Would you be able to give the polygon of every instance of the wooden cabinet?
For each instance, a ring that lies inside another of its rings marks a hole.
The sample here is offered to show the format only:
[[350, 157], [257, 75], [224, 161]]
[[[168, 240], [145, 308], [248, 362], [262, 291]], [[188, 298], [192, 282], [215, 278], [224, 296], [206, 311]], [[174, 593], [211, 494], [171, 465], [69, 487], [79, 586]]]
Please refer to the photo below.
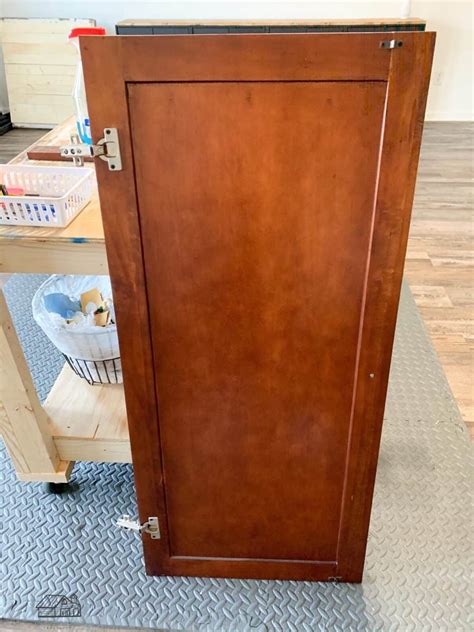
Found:
[[108, 256], [117, 309], [129, 426], [141, 520], [159, 517], [161, 539], [143, 536], [147, 571], [152, 574], [361, 581], [392, 345], [434, 39], [432, 33], [372, 34], [238, 35], [84, 38], [81, 45], [94, 138], [98, 140], [107, 126], [118, 128], [124, 169], [115, 173], [102, 164], [97, 169]]

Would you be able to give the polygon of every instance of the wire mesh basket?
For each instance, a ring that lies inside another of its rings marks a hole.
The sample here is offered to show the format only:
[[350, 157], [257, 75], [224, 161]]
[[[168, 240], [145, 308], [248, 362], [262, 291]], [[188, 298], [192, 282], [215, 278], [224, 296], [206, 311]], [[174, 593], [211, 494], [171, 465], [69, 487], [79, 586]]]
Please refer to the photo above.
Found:
[[86, 380], [90, 385], [107, 384], [112, 384], [123, 383], [122, 370], [120, 357], [100, 361], [92, 360], [83, 360], [71, 357], [63, 354], [70, 368], [80, 377]]
[[97, 288], [104, 297], [112, 297], [112, 291], [109, 277], [105, 275], [89, 276], [67, 275], [52, 275], [37, 290], [32, 301], [32, 310], [34, 319], [58, 350], [63, 354], [72, 370], [80, 377], [84, 379], [90, 384], [111, 384], [122, 383], [123, 379], [119, 345], [116, 324], [112, 323], [105, 327], [65, 327], [62, 318], [54, 319], [52, 314], [46, 309], [44, 301], [45, 296], [53, 293], [62, 293], [70, 297], [77, 297], [93, 287]]

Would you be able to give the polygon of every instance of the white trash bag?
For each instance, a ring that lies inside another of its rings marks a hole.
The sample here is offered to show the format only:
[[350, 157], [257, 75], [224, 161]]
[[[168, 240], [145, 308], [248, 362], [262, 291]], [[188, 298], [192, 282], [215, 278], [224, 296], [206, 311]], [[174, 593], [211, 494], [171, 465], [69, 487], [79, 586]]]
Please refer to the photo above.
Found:
[[[51, 341], [65, 356], [72, 369], [91, 384], [100, 384], [119, 383], [123, 382], [117, 331], [114, 315], [110, 277], [105, 275], [98, 276], [52, 275], [40, 286], [33, 297], [32, 306], [34, 319]], [[70, 322], [58, 314], [47, 310], [45, 304], [45, 297], [52, 294], [64, 294], [75, 302], [79, 301], [80, 295], [96, 287], [107, 302], [111, 313], [110, 323], [105, 326], [96, 326], [92, 313], [87, 316], [80, 314]]]

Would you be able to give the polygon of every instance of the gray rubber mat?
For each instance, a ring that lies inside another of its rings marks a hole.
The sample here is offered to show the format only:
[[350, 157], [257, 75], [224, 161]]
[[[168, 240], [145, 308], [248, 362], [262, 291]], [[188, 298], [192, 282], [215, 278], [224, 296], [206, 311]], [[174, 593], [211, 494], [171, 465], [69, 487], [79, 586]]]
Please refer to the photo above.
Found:
[[[82, 614], [76, 619], [55, 619], [79, 623], [159, 628], [168, 631], [224, 632], [315, 631], [457, 631], [473, 629], [470, 576], [473, 549], [471, 515], [472, 452], [464, 425], [408, 289], [403, 289], [363, 585], [270, 581], [217, 580], [186, 578], [150, 578], [145, 576], [139, 538], [114, 527], [114, 520], [123, 513], [136, 514], [132, 470], [128, 465], [78, 463], [74, 470], [74, 489], [65, 496], [48, 495], [42, 485], [17, 483], [4, 450], [0, 455], [1, 515], [1, 574], [0, 617], [33, 620], [45, 613], [36, 607], [51, 595], [77, 596]], [[44, 341], [23, 313], [40, 278], [36, 277], [14, 277], [7, 286], [12, 311], [20, 317], [19, 326], [38, 384], [47, 387], [57, 366], [58, 356], [44, 355]]]

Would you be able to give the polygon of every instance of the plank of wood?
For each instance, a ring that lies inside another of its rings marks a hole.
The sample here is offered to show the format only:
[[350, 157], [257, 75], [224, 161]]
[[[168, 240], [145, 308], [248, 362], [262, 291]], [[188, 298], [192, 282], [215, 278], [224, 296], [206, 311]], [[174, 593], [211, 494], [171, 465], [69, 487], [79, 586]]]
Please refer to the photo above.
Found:
[[411, 285], [411, 290], [418, 306], [427, 307], [452, 307], [453, 305], [443, 286], [419, 286]]
[[[41, 48], [46, 45], [50, 51], [55, 50], [49, 45], [58, 45], [62, 48], [64, 44], [68, 42], [68, 32], [54, 33], [49, 32], [45, 33], [29, 32], [22, 32], [18, 30], [11, 29], [3, 31], [1, 39], [3, 47], [7, 48], [11, 45], [15, 47], [15, 50], [32, 51], [38, 55], [42, 55]], [[74, 49], [71, 45], [65, 54], [77, 58], [74, 54]]]
[[[30, 103], [21, 103], [13, 102], [10, 106], [10, 112], [12, 117], [12, 121], [17, 126], [22, 127], [27, 127], [34, 124], [34, 125], [52, 128], [56, 124], [58, 120], [63, 120], [71, 114], [73, 106], [73, 101], [71, 96], [70, 101], [71, 106], [66, 103], [56, 105], [40, 104], [35, 104], [34, 99], [30, 99]], [[28, 100], [25, 96], [24, 100]]]
[[42, 129], [21, 129], [15, 128], [0, 138], [0, 164], [8, 164], [18, 153], [18, 152], [38, 141], [45, 132], [44, 128]]
[[[198, 73], [206, 81], [324, 81], [360, 80], [375, 81], [385, 81], [391, 57], [374, 54], [374, 48], [380, 46], [380, 34], [349, 33], [353, 55], [361, 62], [351, 67], [346, 66], [343, 56], [339, 54], [340, 34], [329, 33], [310, 37], [306, 34], [277, 35], [259, 34], [248, 36], [217, 37], [213, 35], [168, 37], [131, 37], [103, 38], [109, 47], [127, 46], [127, 41], [136, 46], [138, 55], [143, 53], [146, 39], [149, 53], [143, 56], [140, 68], [134, 68], [133, 55], [123, 57], [123, 73], [125, 81], [144, 82], [191, 81]], [[298, 39], [301, 46], [305, 49], [306, 62], [295, 63], [295, 43]], [[203, 72], [201, 51], [216, 58], [216, 63]], [[89, 49], [98, 38], [81, 38], [81, 57]], [[181, 65], [178, 74], [175, 67], [176, 57], [188, 60]], [[247, 75], [244, 68], [251, 68]], [[374, 36], [371, 42], [366, 36]], [[156, 59], [160, 59], [160, 63], [156, 65]], [[234, 62], [238, 57], [239, 63]]]
[[381, 436], [381, 419], [386, 393], [394, 333], [415, 188], [425, 110], [436, 35], [432, 33], [401, 33], [396, 37], [403, 41], [404, 55], [392, 55], [389, 76], [389, 87], [385, 116], [385, 124], [380, 157], [380, 169], [376, 192], [376, 207], [372, 248], [367, 277], [367, 296], [363, 308], [363, 324], [361, 328], [360, 346], [361, 352], [352, 420], [353, 429], [348, 450], [348, 473], [344, 496], [344, 510], [340, 532], [340, 556], [344, 561], [338, 568], [338, 573], [361, 577], [360, 569], [363, 565], [366, 538], [368, 531], [372, 499], [366, 492], [366, 487], [374, 485], [378, 450]]
[[2, 18], [0, 21], [0, 30], [6, 35], [18, 33], [47, 34], [55, 34], [60, 33], [67, 36], [71, 28], [85, 26], [94, 26], [96, 21], [88, 18]]
[[442, 320], [441, 317], [441, 312], [434, 313], [423, 309], [422, 315], [429, 332], [433, 334], [445, 334], [452, 333], [461, 334], [468, 339], [473, 339], [474, 335], [474, 323], [472, 319], [472, 311], [470, 310], [465, 314], [465, 318], [449, 318], [446, 314]]
[[462, 355], [470, 356], [474, 350], [474, 340], [466, 340], [462, 334], [433, 334], [431, 337], [438, 355], [443, 356], [445, 364], [457, 364], [457, 359]]
[[9, 79], [9, 97], [16, 100], [24, 96], [53, 95], [59, 95], [71, 97], [71, 77], [46, 74], [38, 75], [30, 75], [26, 81], [24, 75], [11, 75]]
[[60, 122], [74, 111], [72, 93], [75, 71], [78, 59], [77, 52], [67, 39], [68, 32], [75, 26], [93, 26], [96, 21], [88, 19], [5, 19], [1, 20], [0, 39], [3, 51], [12, 122], [17, 126], [40, 125], [52, 126]]
[[246, 26], [272, 25], [279, 26], [283, 26], [316, 25], [320, 26], [343, 25], [351, 25], [362, 26], [411, 24], [418, 25], [422, 25], [427, 24], [425, 20], [418, 18], [408, 18], [404, 19], [390, 18], [372, 19], [337, 19], [325, 20], [303, 19], [277, 19], [269, 20], [265, 19], [249, 20], [187, 20], [151, 19], [127, 19], [117, 22], [118, 26], [191, 26], [195, 25], [204, 26], [221, 26], [230, 25], [237, 26], [241, 25]]
[[57, 76], [61, 78], [68, 77], [75, 77], [76, 69], [74, 66], [57, 64], [58, 60], [56, 60], [56, 64], [41, 65], [17, 64], [7, 64], [8, 68], [6, 70], [12, 81], [16, 81], [16, 77], [40, 78], [46, 76]]
[[49, 432], [47, 416], [40, 403], [20, 344], [15, 331], [2, 289], [0, 289], [0, 398], [2, 406], [0, 417], [0, 428], [7, 448], [18, 472], [29, 473], [57, 473], [59, 457]]
[[83, 379], [77, 376], [68, 365], [64, 365], [44, 404], [44, 408], [49, 417], [49, 428], [51, 435], [57, 438], [78, 438], [91, 440], [95, 438], [123, 441], [128, 439], [127, 421], [123, 388], [123, 385], [90, 385]]
[[[73, 237], [66, 239], [52, 235], [40, 236], [31, 235], [27, 238], [19, 239], [0, 239], [0, 272], [19, 273], [78, 274], [108, 274], [108, 263], [103, 240], [89, 240], [84, 237]], [[86, 231], [82, 231], [76, 226], [78, 235], [85, 234], [88, 228], [85, 221], [82, 225], [86, 225]], [[95, 217], [95, 210], [91, 207], [92, 213]]]
[[1, 401], [0, 402], [0, 435], [3, 439], [5, 445], [11, 460], [15, 468], [16, 473], [29, 471], [28, 463], [22, 451], [15, 433], [6, 411]]
[[448, 232], [454, 236], [456, 235], [462, 237], [473, 234], [473, 229], [474, 229], [472, 221], [460, 221], [452, 219], [448, 219], [441, 221], [422, 220], [417, 217], [413, 220], [411, 228], [411, 234], [414, 236], [426, 235], [433, 236]]
[[[44, 161], [55, 161], [71, 163], [70, 159], [61, 155], [60, 150], [60, 145], [56, 146], [48, 145], [35, 145], [35, 147], [27, 150], [27, 155], [29, 160]], [[85, 162], [93, 162], [94, 158], [87, 155], [84, 159]]]
[[[7, 65], [19, 64], [38, 65], [44, 65], [57, 64], [60, 58], [62, 65], [68, 65], [76, 67], [78, 60], [77, 54], [71, 45], [66, 42], [57, 44], [43, 45], [43, 50], [40, 45], [35, 43], [24, 44], [20, 43], [10, 43], [2, 44], [2, 47]], [[8, 84], [8, 74], [7, 76], [7, 86]]]
[[454, 267], [446, 266], [440, 266], [436, 267], [432, 265], [431, 260], [407, 260], [405, 267], [406, 273], [409, 279], [416, 279], [417, 285], [442, 285], [446, 287], [451, 286], [463, 286], [467, 288], [471, 287], [473, 276], [472, 267], [468, 266], [458, 266]]
[[445, 289], [452, 302], [455, 305], [461, 306], [462, 305], [470, 307], [473, 312], [473, 319], [474, 317], [474, 281], [469, 287], [458, 285], [460, 286], [454, 285]]
[[121, 440], [101, 439], [97, 438], [91, 439], [87, 439], [62, 437], [54, 439], [55, 445], [61, 458], [67, 460], [102, 462], [121, 463], [131, 463], [132, 459], [129, 438]]
[[131, 455], [124, 395], [122, 385], [90, 385], [84, 380], [75, 375], [69, 366], [65, 365], [46, 400], [44, 407], [49, 416], [51, 433], [61, 459], [107, 462], [131, 462]]
[[58, 464], [55, 473], [43, 472], [36, 472], [32, 473], [28, 472], [17, 472], [17, 477], [20, 481], [27, 482], [40, 482], [63, 483], [68, 482], [74, 466], [74, 460], [66, 459], [61, 460]]

